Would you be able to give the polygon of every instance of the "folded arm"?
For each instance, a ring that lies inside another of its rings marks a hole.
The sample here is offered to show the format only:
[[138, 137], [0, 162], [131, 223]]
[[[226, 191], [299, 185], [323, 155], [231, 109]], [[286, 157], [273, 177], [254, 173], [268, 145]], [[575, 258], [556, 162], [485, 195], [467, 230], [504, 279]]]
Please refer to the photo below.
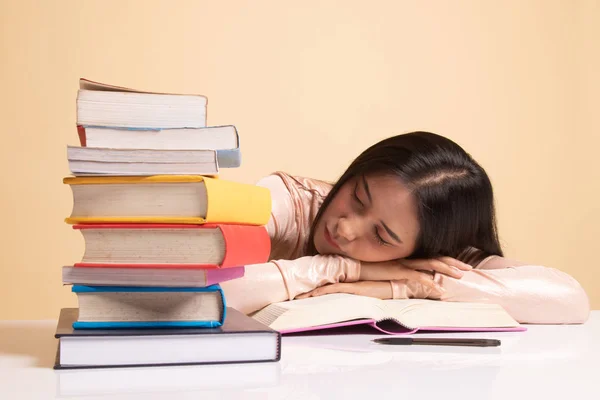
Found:
[[418, 284], [395, 280], [391, 282], [395, 298], [429, 298], [447, 301], [474, 302], [483, 302], [499, 304], [520, 323], [561, 324], [583, 323], [587, 320], [590, 308], [588, 297], [579, 283], [569, 275], [556, 269], [533, 265], [529, 265], [495, 256], [483, 261], [476, 269], [466, 272], [461, 279], [456, 279], [437, 273], [434, 279], [443, 289], [443, 293], [434, 292]]
[[303, 257], [293, 260], [277, 260], [262, 264], [250, 265], [246, 267], [245, 277], [220, 283], [225, 293], [227, 304], [247, 314], [258, 310], [272, 303], [294, 299], [298, 295], [330, 283], [349, 282], [354, 282], [358, 280], [360, 273], [360, 263], [352, 259], [339, 256], [316, 255]]

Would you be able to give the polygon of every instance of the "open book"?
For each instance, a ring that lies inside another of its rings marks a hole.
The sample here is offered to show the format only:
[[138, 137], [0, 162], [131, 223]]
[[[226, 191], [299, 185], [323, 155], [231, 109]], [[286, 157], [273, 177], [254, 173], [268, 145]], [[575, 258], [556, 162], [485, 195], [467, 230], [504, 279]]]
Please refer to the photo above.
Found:
[[390, 334], [408, 334], [420, 331], [525, 331], [501, 306], [494, 304], [471, 303], [413, 299], [397, 300], [385, 300], [348, 294], [331, 294], [323, 296], [277, 303], [272, 304], [255, 313], [252, 317], [275, 330], [285, 333], [291, 333], [356, 325], [369, 325], [382, 332]]

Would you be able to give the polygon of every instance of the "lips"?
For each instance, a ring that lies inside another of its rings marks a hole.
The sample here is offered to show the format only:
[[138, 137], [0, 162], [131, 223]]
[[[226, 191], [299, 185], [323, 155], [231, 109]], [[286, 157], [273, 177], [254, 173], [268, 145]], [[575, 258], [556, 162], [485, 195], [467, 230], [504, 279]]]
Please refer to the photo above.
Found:
[[324, 232], [324, 236], [327, 242], [333, 247], [338, 250], [340, 250], [340, 248], [339, 246], [332, 237], [327, 227], [325, 225]]

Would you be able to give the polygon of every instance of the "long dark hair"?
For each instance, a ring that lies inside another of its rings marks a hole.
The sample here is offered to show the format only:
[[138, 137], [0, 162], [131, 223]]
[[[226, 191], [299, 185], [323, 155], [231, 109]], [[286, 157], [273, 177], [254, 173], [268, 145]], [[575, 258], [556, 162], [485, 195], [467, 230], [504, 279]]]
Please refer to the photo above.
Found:
[[334, 185], [319, 210], [311, 228], [307, 249], [310, 255], [317, 253], [314, 243], [315, 228], [323, 213], [342, 186], [353, 177], [367, 175], [384, 174], [398, 177], [412, 192], [418, 204], [418, 218], [420, 227], [415, 250], [409, 258], [428, 258], [446, 256], [457, 258], [474, 265], [489, 255], [503, 255], [498, 239], [492, 186], [489, 178], [483, 168], [464, 150], [452, 140], [430, 132], [417, 131], [392, 137], [381, 141], [370, 147], [357, 157]]

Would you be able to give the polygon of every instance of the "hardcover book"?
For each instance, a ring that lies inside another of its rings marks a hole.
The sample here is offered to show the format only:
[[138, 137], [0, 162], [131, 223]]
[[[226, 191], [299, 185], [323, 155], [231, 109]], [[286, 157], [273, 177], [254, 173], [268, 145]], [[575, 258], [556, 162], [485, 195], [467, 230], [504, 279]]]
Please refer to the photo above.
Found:
[[221, 327], [196, 329], [192, 328], [178, 329], [73, 329], [73, 324], [78, 318], [78, 310], [74, 308], [61, 309], [60, 316], [55, 336], [59, 341], [55, 369], [111, 367], [127, 367], [232, 363], [267, 362], [280, 360], [281, 337], [279, 333], [273, 330], [232, 308], [227, 309], [225, 321]]
[[221, 326], [225, 317], [225, 298], [222, 290], [218, 284], [202, 288], [198, 287], [134, 287], [112, 286], [93, 286], [73, 285], [72, 290], [77, 296], [79, 307], [78, 319], [73, 323], [73, 329], [106, 329], [129, 328], [165, 328], [169, 327], [186, 328], [209, 328]]
[[272, 304], [253, 314], [254, 319], [282, 333], [291, 333], [338, 328], [357, 325], [366, 325], [386, 334], [410, 334], [422, 331], [524, 331], [525, 329], [506, 312], [500, 305], [483, 303], [449, 302], [444, 301], [413, 299], [391, 300], [381, 300], [376, 298], [339, 293]]
[[270, 239], [265, 226], [222, 224], [206, 224], [202, 225], [182, 224], [77, 224], [72, 227], [82, 232], [85, 242], [85, 251], [81, 262], [75, 266], [128, 267], [197, 268], [209, 269], [234, 267], [267, 262], [270, 254]]
[[256, 225], [267, 225], [271, 211], [271, 199], [269, 189], [259, 186], [195, 175], [158, 175], [156, 176], [144, 176], [68, 177], [63, 179], [63, 183], [70, 185], [73, 195], [73, 207], [71, 215], [65, 222], [72, 224], [81, 223], [178, 223], [188, 224], [221, 223]]

